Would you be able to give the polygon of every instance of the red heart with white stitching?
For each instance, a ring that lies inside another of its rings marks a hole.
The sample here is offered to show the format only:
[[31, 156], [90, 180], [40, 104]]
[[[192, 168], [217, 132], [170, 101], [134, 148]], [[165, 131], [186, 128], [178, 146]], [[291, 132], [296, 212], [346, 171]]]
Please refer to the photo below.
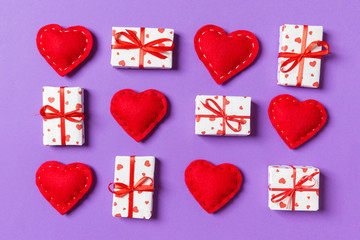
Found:
[[43, 163], [37, 171], [36, 176], [36, 184], [42, 194], [59, 213], [63, 215], [76, 205], [79, 201], [89, 190], [92, 184], [92, 178], [93, 180], [91, 169], [87, 165], [80, 163], [75, 163], [64, 165], [55, 161], [50, 161]]
[[150, 89], [140, 93], [138, 93], [130, 89], [126, 89], [118, 92], [112, 97], [110, 109], [111, 113], [120, 126], [133, 138], [138, 142], [145, 138], [160, 121], [165, 116], [167, 109], [167, 102], [165, 96], [157, 90]]
[[222, 28], [212, 25], [207, 25], [198, 30], [195, 36], [194, 42], [195, 48], [199, 58], [204, 64], [215, 81], [220, 85], [244, 69], [252, 63], [258, 54], [259, 48], [259, 44], [255, 35], [248, 31], [240, 30], [227, 34]]
[[81, 26], [75, 26], [64, 29], [60, 26], [56, 24], [52, 24], [42, 27], [38, 32], [36, 41], [38, 49], [41, 54], [54, 70], [62, 77], [77, 67], [80, 63], [84, 61], [91, 51], [93, 43], [93, 39], [89, 30]]
[[222, 207], [239, 191], [242, 181], [242, 176], [240, 170], [233, 165], [227, 163], [216, 166], [205, 160], [196, 160], [189, 165], [185, 171], [185, 181], [189, 190], [201, 207], [209, 213], [213, 213]]
[[291, 149], [298, 147], [316, 134], [324, 125], [327, 119], [327, 114], [325, 109], [322, 104], [314, 100], [307, 100], [300, 103], [297, 99], [290, 95], [280, 95], [274, 98], [269, 105], [268, 113], [272, 124], [280, 136], [288, 146]]

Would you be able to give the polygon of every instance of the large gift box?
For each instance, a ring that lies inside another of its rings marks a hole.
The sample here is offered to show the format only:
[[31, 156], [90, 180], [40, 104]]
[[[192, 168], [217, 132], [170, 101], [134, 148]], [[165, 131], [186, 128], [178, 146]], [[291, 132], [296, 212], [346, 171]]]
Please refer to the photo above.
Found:
[[43, 145], [82, 145], [85, 143], [84, 130], [84, 115], [83, 110], [84, 106], [83, 102], [83, 89], [79, 87], [43, 87], [43, 107], [39, 110], [43, 118]]
[[198, 95], [196, 98], [196, 106], [195, 113], [196, 117], [195, 126], [195, 134], [200, 135], [231, 135], [235, 136], [250, 135], [250, 125], [251, 103], [251, 97], [227, 96], [203, 95]]
[[174, 31], [173, 29], [161, 28], [156, 28], [112, 27], [112, 41], [111, 60], [111, 64], [113, 67], [136, 68], [159, 68], [172, 69], [172, 62]]
[[269, 199], [268, 203], [270, 210], [308, 211], [317, 211], [319, 208], [319, 184], [320, 172], [318, 168], [307, 166], [300, 166], [282, 165], [280, 166], [269, 166], [268, 171], [268, 175]]
[[[327, 43], [322, 41], [323, 37], [323, 26], [293, 25], [289, 25], [287, 24], [280, 27], [279, 53], [278, 62], [278, 85], [316, 88], [319, 87], [320, 74], [321, 56], [328, 54], [329, 47]], [[326, 48], [322, 51], [322, 46]]]
[[113, 200], [112, 215], [115, 217], [124, 217], [133, 218], [150, 219], [152, 215], [153, 196], [154, 186], [153, 188], [154, 180], [155, 158], [151, 156], [116, 156], [114, 182], [109, 185], [109, 189], [113, 194]]

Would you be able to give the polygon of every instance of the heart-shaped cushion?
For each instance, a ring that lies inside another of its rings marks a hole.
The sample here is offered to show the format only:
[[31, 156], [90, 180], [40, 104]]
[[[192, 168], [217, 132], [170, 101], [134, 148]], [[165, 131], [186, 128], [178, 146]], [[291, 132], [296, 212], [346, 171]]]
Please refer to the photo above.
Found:
[[322, 104], [314, 100], [307, 100], [300, 103], [297, 99], [290, 95], [280, 95], [274, 98], [270, 103], [268, 113], [272, 124], [280, 136], [289, 148], [293, 149], [301, 145], [315, 135], [324, 125], [327, 119], [327, 114], [325, 109]]
[[152, 89], [139, 93], [136, 92], [130, 89], [124, 89], [126, 90], [121, 90], [114, 95], [111, 101], [110, 111], [112, 115], [119, 124], [128, 134], [138, 142], [148, 135], [165, 115], [167, 110], [167, 102], [165, 96], [161, 92]]
[[89, 30], [81, 26], [75, 26], [64, 29], [60, 26], [55, 24], [51, 24], [43, 27], [38, 32], [36, 41], [38, 49], [41, 54], [50, 65], [60, 76], [64, 76], [78, 66], [90, 54], [93, 44], [93, 39]]
[[206, 67], [215, 81], [220, 85], [241, 71], [252, 63], [258, 54], [259, 48], [259, 44], [255, 35], [248, 31], [240, 30], [227, 34], [222, 28], [212, 25], [206, 25], [197, 31], [194, 41], [195, 49], [200, 59]]
[[196, 200], [202, 207], [205, 210], [209, 213], [213, 213], [222, 207], [239, 191], [242, 181], [242, 176], [240, 170], [233, 165], [227, 163], [216, 166], [205, 160], [196, 160], [189, 165], [185, 171], [185, 181], [189, 190]]
[[64, 165], [55, 161], [49, 161], [44, 163], [43, 163], [37, 171], [36, 176], [36, 184], [41, 193], [60, 214], [64, 214], [74, 207], [79, 201], [89, 190], [92, 184], [93, 178], [91, 169], [87, 165], [80, 163], [75, 163]]

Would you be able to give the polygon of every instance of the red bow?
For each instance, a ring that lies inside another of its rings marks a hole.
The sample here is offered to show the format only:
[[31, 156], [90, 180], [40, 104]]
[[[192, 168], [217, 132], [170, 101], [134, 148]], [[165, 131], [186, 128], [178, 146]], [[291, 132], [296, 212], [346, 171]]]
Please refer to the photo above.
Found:
[[[289, 58], [287, 60], [282, 63], [280, 67], [280, 71], [284, 73], [288, 72], [295, 68], [301, 61], [304, 58], [312, 58], [321, 59], [321, 56], [331, 53], [329, 51], [329, 45], [327, 42], [323, 41], [314, 41], [308, 45], [302, 53], [282, 52], [279, 53], [278, 57], [287, 58]], [[324, 50], [316, 52], [311, 52], [312, 50], [315, 46], [323, 46], [327, 49], [325, 50]], [[284, 70], [285, 67], [290, 64], [291, 63], [293, 64], [286, 70]]]
[[[247, 122], [242, 118], [244, 117], [233, 115], [227, 115], [225, 112], [214, 100], [210, 99], [206, 99], [205, 103], [201, 102], [205, 108], [206, 108], [212, 112], [217, 116], [223, 118], [223, 119], [226, 124], [232, 131], [236, 132], [240, 132], [241, 130], [241, 124], [245, 124]], [[230, 125], [229, 121], [232, 121], [237, 123], [238, 125], [237, 129]], [[216, 109], [214, 107], [210, 106], [209, 102], [210, 102], [215, 105]], [[226, 100], [225, 98], [224, 101]]]
[[[61, 115], [60, 111], [49, 105], [44, 105], [40, 110], [40, 115], [44, 118], [42, 119], [47, 119], [64, 118], [69, 121], [74, 122], [79, 122], [83, 120], [84, 118], [84, 114], [80, 112], [79, 111], [78, 113], [79, 109], [62, 114]], [[48, 113], [45, 111], [48, 110], [52, 112]], [[75, 118], [79, 118], [80, 119], [75, 119]]]
[[[146, 44], [138, 38], [135, 31], [126, 29], [126, 32], [121, 32], [115, 33], [115, 45], [112, 45], [112, 49], [140, 49], [161, 59], [165, 59], [168, 57], [160, 53], [163, 52], [172, 51], [174, 46], [172, 40], [167, 38], [163, 38], [157, 39]], [[172, 42], [172, 46], [154, 46], [161, 43], [168, 42], [168, 41]], [[120, 35], [124, 36], [132, 42], [129, 42], [123, 41], [119, 39]], [[144, 34], [144, 28], [141, 28], [141, 33]]]
[[[320, 173], [318, 172], [314, 172], [313, 174], [304, 176], [295, 184], [293, 188], [286, 189], [274, 188], [269, 188], [269, 190], [274, 191], [283, 191], [280, 193], [275, 195], [271, 197], [271, 202], [276, 203], [281, 201], [288, 197], [289, 197], [288, 201], [286, 205], [287, 209], [290, 205], [290, 201], [292, 201], [292, 210], [296, 209], [295, 208], [295, 197], [294, 195], [296, 191], [318, 191], [318, 189], [310, 189], [316, 185], [316, 181], [312, 178], [316, 175]], [[314, 183], [310, 185], [303, 185], [308, 181], [312, 181], [313, 179]], [[297, 178], [295, 174], [293, 175], [294, 179]], [[294, 174], [297, 171], [294, 168]]]
[[[131, 192], [136, 191], [154, 191], [153, 182], [152, 178], [148, 177], [143, 177], [132, 187], [120, 182], [110, 183], [108, 186], [109, 191], [115, 194], [116, 196], [121, 197], [122, 197]], [[143, 185], [144, 183], [147, 179], [151, 180], [151, 183], [148, 185]], [[114, 190], [111, 189], [111, 185], [114, 185]]]

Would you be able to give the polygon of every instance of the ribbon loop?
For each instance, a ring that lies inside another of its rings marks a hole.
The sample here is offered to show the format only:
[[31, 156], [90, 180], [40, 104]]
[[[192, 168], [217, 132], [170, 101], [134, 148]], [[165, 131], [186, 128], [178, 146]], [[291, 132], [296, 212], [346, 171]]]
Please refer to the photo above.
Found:
[[[232, 131], [236, 132], [240, 132], [241, 130], [241, 124], [245, 124], [246, 123], [244, 119], [235, 116], [227, 115], [224, 110], [224, 109], [221, 108], [217, 102], [212, 99], [209, 99], [209, 98], [205, 100], [205, 103], [201, 102], [204, 107], [212, 112], [217, 116], [223, 118], [223, 119], [226, 124]], [[237, 123], [237, 128], [233, 127], [229, 122], [229, 121]], [[215, 107], [210, 106], [210, 103], [212, 103]]]
[[[136, 32], [132, 30], [126, 29], [126, 32], [121, 32], [115, 33], [114, 38], [115, 36], [115, 43], [116, 44], [112, 45], [112, 49], [140, 49], [158, 58], [162, 59], [166, 59], [168, 57], [165, 55], [161, 54], [161, 53], [173, 50], [174, 44], [172, 40], [168, 38], [163, 38], [157, 39], [146, 44], [145, 44], [137, 37]], [[161, 46], [159, 45], [165, 42], [171, 42], [171, 46]], [[122, 35], [127, 38], [130, 42], [120, 40], [120, 39], [121, 34]]]
[[[304, 51], [300, 53], [286, 52], [280, 52], [278, 56], [278, 58], [289, 58], [281, 64], [280, 69], [281, 72], [285, 73], [289, 72], [295, 68], [300, 62], [303, 58], [312, 58], [321, 59], [321, 57], [330, 53], [329, 50], [329, 45], [327, 42], [323, 41], [313, 41], [306, 47]], [[325, 50], [323, 50], [315, 52], [311, 52], [314, 47], [316, 47], [317, 46], [321, 46], [325, 47]], [[292, 65], [287, 69], [284, 68], [289, 65], [290, 64]]]
[[[145, 176], [138, 180], [133, 187], [131, 187], [125, 184], [120, 182], [110, 183], [108, 186], [109, 191], [115, 194], [116, 196], [121, 197], [122, 197], [130, 193], [130, 192], [139, 191], [150, 191], [150, 192], [154, 191], [153, 183], [153, 179]], [[151, 182], [150, 184], [146, 185], [143, 184], [148, 180], [152, 181]], [[113, 188], [114, 190], [111, 189], [112, 184], [114, 186]]]
[[[40, 115], [44, 118], [42, 119], [47, 119], [64, 118], [69, 121], [74, 122], [79, 122], [83, 120], [85, 116], [83, 113], [79, 112], [79, 109], [74, 110], [63, 114], [60, 113], [60, 111], [49, 105], [44, 105], [40, 110]], [[46, 112], [46, 110], [50, 111], [51, 112]]]

